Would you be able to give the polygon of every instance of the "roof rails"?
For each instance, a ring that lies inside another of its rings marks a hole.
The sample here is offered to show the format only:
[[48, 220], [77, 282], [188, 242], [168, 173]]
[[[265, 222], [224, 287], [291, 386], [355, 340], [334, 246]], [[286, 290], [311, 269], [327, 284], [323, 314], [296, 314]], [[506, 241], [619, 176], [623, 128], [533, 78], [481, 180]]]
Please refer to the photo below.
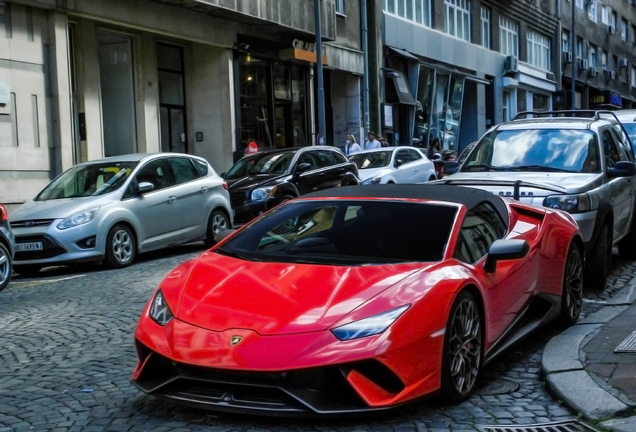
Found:
[[588, 110], [581, 109], [577, 110], [568, 110], [546, 111], [524, 111], [517, 113], [513, 120], [523, 119], [529, 116], [536, 117], [552, 117], [556, 116], [573, 117], [589, 117], [598, 120], [602, 118], [600, 114], [609, 114], [617, 121], [619, 121], [615, 113], [610, 110]]

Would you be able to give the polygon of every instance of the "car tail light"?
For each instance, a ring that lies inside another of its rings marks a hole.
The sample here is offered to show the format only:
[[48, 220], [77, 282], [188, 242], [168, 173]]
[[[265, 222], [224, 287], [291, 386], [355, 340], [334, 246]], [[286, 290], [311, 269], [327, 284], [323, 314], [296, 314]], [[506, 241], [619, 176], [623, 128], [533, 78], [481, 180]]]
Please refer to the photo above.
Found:
[[8, 214], [5, 207], [4, 206], [0, 204], [0, 221], [5, 222], [9, 221], [8, 220]]
[[222, 184], [222, 187], [226, 190], [228, 190], [228, 186], [227, 182], [224, 181]]

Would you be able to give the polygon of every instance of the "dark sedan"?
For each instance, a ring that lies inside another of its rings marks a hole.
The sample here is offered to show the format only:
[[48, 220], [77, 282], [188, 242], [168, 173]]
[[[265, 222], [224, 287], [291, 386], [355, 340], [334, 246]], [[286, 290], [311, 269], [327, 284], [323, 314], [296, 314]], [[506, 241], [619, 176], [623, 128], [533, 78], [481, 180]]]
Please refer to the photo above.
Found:
[[290, 148], [266, 151], [243, 157], [223, 176], [228, 183], [232, 207], [235, 213], [235, 223], [240, 224], [248, 222], [268, 210], [283, 202], [311, 192], [335, 187], [359, 184], [357, 167], [351, 162], [336, 148], [320, 146], [318, 147]]

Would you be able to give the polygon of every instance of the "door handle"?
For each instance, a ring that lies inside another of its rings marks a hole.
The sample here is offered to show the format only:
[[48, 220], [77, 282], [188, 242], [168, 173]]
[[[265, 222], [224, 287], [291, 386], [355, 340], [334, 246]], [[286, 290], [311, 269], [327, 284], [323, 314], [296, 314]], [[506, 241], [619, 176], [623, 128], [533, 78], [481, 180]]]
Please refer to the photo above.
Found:
[[170, 196], [167, 201], [168, 203], [172, 203], [176, 201], [177, 199], [177, 197], [175, 196]]
[[208, 187], [204, 186], [200, 189], [200, 191], [203, 195], [204, 194], [208, 192]]

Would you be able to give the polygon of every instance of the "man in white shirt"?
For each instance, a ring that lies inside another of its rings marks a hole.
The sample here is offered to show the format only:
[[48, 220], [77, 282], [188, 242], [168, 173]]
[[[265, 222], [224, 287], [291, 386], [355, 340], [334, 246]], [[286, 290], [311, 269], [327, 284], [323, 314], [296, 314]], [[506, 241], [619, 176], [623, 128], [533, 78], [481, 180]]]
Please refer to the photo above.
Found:
[[368, 134], [368, 140], [365, 144], [365, 150], [378, 149], [382, 147], [380, 142], [376, 140], [376, 136], [375, 132], [371, 131]]

